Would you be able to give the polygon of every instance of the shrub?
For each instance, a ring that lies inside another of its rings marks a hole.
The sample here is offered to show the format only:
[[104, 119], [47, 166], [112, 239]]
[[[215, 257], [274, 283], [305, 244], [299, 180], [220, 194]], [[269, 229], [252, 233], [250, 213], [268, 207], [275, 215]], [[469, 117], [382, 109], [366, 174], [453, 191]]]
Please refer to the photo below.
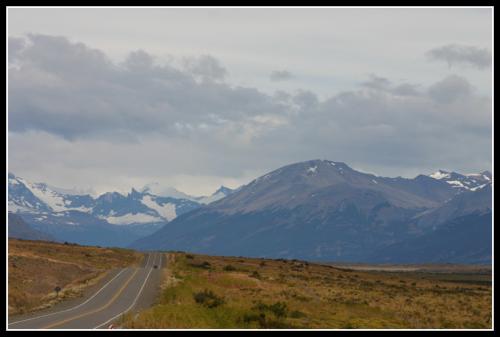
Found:
[[287, 304], [283, 302], [277, 302], [269, 306], [269, 310], [274, 313], [277, 318], [279, 318], [286, 317], [288, 312]]
[[221, 305], [225, 302], [223, 298], [219, 296], [218, 296], [210, 290], [205, 289], [204, 291], [198, 292], [193, 294], [193, 297], [196, 302], [196, 303], [201, 304], [209, 308], [214, 308]]
[[193, 267], [205, 269], [211, 269], [211, 264], [209, 262], [205, 261], [199, 264], [193, 263], [189, 264]]
[[250, 275], [250, 277], [257, 278], [255, 279], [260, 279], [261, 277], [260, 273], [257, 271], [253, 271]]
[[253, 308], [255, 310], [262, 312], [268, 311], [274, 314], [278, 319], [286, 317], [288, 312], [287, 304], [284, 302], [274, 302], [276, 303], [270, 305], [263, 303], [259, 301]]
[[[254, 321], [258, 323], [260, 328], [292, 328], [293, 326], [284, 320], [288, 313], [287, 304], [283, 302], [277, 302], [271, 305], [263, 303], [259, 301], [252, 309], [253, 311], [244, 315], [243, 320], [246, 324]], [[274, 318], [265, 314], [268, 312], [272, 313], [276, 317]], [[304, 315], [303, 313], [297, 314], [296, 315]]]
[[194, 259], [194, 256], [190, 254], [186, 254], [186, 258], [189, 259]]
[[223, 269], [225, 271], [236, 271], [236, 268], [234, 266], [230, 265], [226, 265]]
[[306, 314], [300, 311], [296, 310], [295, 310], [290, 313], [290, 317], [295, 318], [299, 318], [306, 317]]

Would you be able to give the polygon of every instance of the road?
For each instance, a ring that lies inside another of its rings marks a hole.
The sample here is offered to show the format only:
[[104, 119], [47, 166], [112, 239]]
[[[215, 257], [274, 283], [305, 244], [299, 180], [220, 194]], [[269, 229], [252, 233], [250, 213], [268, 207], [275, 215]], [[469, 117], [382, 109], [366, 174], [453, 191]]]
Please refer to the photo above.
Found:
[[38, 312], [30, 316], [16, 317], [9, 320], [8, 329], [107, 329], [125, 313], [151, 305], [156, 297], [161, 277], [161, 269], [165, 263], [165, 259], [162, 253], [151, 252], [146, 254], [142, 264], [135, 268], [130, 267], [112, 271], [107, 278], [94, 292], [68, 307], [68, 303], [62, 303], [53, 307], [50, 311]]

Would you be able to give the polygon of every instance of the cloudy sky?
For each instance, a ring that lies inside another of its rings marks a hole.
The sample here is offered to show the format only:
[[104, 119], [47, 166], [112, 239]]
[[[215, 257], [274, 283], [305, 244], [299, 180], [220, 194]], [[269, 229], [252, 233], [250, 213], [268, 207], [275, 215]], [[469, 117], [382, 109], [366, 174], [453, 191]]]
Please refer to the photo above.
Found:
[[42, 181], [60, 187], [101, 192], [113, 190], [124, 191], [154, 182], [196, 195], [211, 194], [220, 184], [236, 187], [282, 165], [312, 159], [328, 159], [345, 162], [356, 169], [381, 175], [410, 177], [444, 168], [466, 173], [492, 169], [492, 10], [488, 8], [409, 9], [395, 8], [364, 9], [338, 8], [237, 9], [233, 8], [169, 8], [119, 9], [67, 8], [35, 9], [8, 8], [8, 170], [31, 181]]

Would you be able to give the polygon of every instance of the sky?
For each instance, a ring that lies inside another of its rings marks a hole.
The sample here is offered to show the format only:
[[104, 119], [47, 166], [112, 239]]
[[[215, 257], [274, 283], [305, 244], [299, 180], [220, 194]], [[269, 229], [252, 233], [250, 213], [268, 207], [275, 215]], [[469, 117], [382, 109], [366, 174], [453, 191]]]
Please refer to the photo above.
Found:
[[12, 8], [8, 9], [8, 170], [29, 180], [99, 194], [108, 191], [125, 192], [152, 183], [174, 187], [191, 195], [209, 195], [220, 186], [237, 187], [283, 165], [313, 159], [326, 159], [344, 162], [354, 168], [384, 176], [412, 177], [442, 169], [468, 173], [492, 169], [492, 8], [102, 8]]

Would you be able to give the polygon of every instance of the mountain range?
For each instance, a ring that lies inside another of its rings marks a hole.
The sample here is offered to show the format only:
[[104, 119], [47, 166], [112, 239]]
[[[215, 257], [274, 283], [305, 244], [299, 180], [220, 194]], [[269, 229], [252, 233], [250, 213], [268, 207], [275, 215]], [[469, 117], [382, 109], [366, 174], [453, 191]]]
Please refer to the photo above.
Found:
[[129, 247], [142, 250], [178, 250], [217, 255], [227, 255], [331, 261], [378, 263], [416, 263], [437, 262], [470, 263], [490, 263], [492, 258], [492, 174], [488, 171], [475, 174], [463, 174], [441, 170], [428, 175], [419, 175], [414, 178], [384, 177], [358, 171], [344, 163], [327, 160], [313, 160], [285, 166], [266, 174], [235, 190], [222, 187], [209, 197], [194, 197], [158, 184], [148, 184], [138, 191], [133, 189], [126, 195], [116, 192], [105, 193], [96, 197], [55, 188], [43, 183], [33, 183], [9, 173], [9, 211], [22, 218], [26, 225], [38, 233], [44, 233], [57, 240], [96, 245]]
[[154, 232], [179, 215], [190, 211], [213, 200], [217, 200], [232, 192], [230, 188], [222, 187], [209, 197], [195, 197], [179, 198], [162, 195], [154, 195], [149, 187], [144, 187], [140, 192], [134, 189], [126, 195], [116, 192], [109, 192], [96, 197], [86, 194], [76, 194], [70, 191], [50, 186], [44, 183], [33, 183], [9, 172], [8, 179], [8, 205], [9, 213], [15, 214], [20, 217], [34, 229], [52, 236], [61, 241], [69, 241], [84, 244], [94, 244], [106, 246], [125, 246], [137, 239]]
[[131, 247], [141, 249], [181, 250], [207, 254], [302, 259], [308, 260], [386, 263], [427, 262], [491, 263], [491, 236], [492, 216], [491, 189], [492, 177], [490, 171], [467, 175], [441, 170], [429, 175], [419, 175], [413, 179], [383, 177], [354, 170], [345, 163], [326, 160], [313, 160], [285, 166], [258, 178], [222, 199], [179, 216], [156, 232], [133, 243]]

